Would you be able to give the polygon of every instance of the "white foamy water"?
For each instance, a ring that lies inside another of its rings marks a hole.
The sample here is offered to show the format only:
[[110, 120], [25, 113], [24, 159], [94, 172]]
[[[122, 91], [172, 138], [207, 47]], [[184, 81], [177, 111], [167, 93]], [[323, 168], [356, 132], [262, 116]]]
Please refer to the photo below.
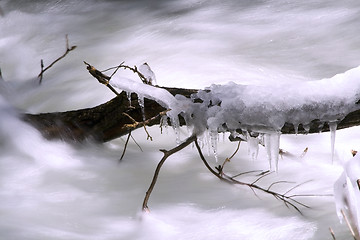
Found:
[[[130, 142], [124, 160], [118, 164], [126, 139], [118, 139], [102, 145], [88, 143], [73, 145], [58, 141], [45, 141], [37, 131], [17, 119], [16, 109], [32, 113], [69, 110], [94, 106], [113, 98], [113, 93], [93, 79], [85, 70], [84, 59], [101, 70], [124, 62], [132, 66], [147, 62], [155, 73], [158, 85], [194, 88], [200, 88], [232, 81], [238, 84], [277, 85], [289, 84], [300, 85], [305, 81], [328, 78], [360, 65], [359, 54], [360, 38], [358, 34], [360, 4], [356, 1], [312, 1], [304, 3], [297, 1], [172, 1], [8, 1], [0, 0], [0, 7], [4, 15], [0, 17], [0, 66], [4, 80], [0, 85], [0, 234], [3, 239], [271, 239], [332, 239], [328, 229], [332, 226], [338, 239], [349, 239], [350, 235], [345, 225], [339, 224], [333, 197], [307, 197], [298, 199], [311, 207], [301, 215], [270, 196], [259, 193], [257, 198], [250, 189], [231, 186], [220, 182], [205, 169], [195, 149], [190, 147], [168, 159], [163, 168], [157, 185], [148, 203], [152, 213], [143, 217], [140, 213], [142, 201], [156, 166], [162, 155], [157, 149], [170, 149], [176, 145], [176, 134], [170, 129], [161, 135], [157, 126], [149, 129], [155, 141], [147, 141], [143, 130], [135, 131], [134, 136], [143, 149], [142, 153], [134, 142]], [[351, 158], [350, 149], [359, 150], [359, 128], [336, 131], [334, 163], [332, 161], [330, 133], [301, 136], [281, 136], [280, 147], [288, 152], [279, 158], [279, 172], [261, 180], [258, 184], [265, 187], [276, 181], [291, 181], [295, 184], [279, 184], [274, 189], [284, 192], [299, 183], [311, 181], [294, 190], [294, 194], [332, 194], [334, 183], [342, 173], [342, 163]], [[266, 150], [261, 147], [256, 161], [248, 154], [246, 143], [242, 143], [239, 153], [225, 166], [225, 171], [235, 174], [252, 170], [268, 170]], [[40, 59], [47, 65], [65, 51], [65, 34], [69, 36], [70, 44], [79, 46], [44, 75], [43, 84], [38, 86], [36, 77], [40, 70]], [[217, 144], [217, 164], [213, 155], [206, 155], [212, 166], [220, 163], [236, 149], [236, 144], [220, 140]], [[255, 173], [244, 177], [243, 181], [255, 181]], [[304, 158], [299, 157], [306, 147], [310, 148]], [[182, 138], [187, 135], [185, 127], [181, 134]], [[135, 79], [135, 76], [119, 72]]]

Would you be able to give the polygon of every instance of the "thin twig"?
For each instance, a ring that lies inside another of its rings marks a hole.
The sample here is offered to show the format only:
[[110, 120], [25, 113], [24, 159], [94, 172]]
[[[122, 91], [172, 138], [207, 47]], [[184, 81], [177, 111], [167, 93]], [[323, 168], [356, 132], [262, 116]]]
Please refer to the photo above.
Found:
[[277, 184], [284, 183], [289, 183], [293, 184], [296, 182], [286, 181], [279, 181], [275, 182], [271, 184], [270, 185], [267, 189], [268, 190], [270, 190], [270, 188]]
[[111, 77], [108, 76], [104, 74], [88, 63], [84, 61], [84, 64], [87, 65], [87, 69], [91, 75], [99, 81], [99, 83], [101, 83], [108, 87], [111, 91], [117, 95], [119, 95], [119, 93], [111, 86], [109, 82], [111, 78]]
[[293, 208], [302, 215], [302, 213], [298, 207], [296, 206], [298, 205], [306, 208], [310, 207], [284, 194], [281, 194], [270, 190], [270, 188], [266, 189], [254, 184], [262, 178], [272, 173], [273, 172], [266, 172], [252, 183], [247, 183], [236, 180], [233, 178], [229, 176], [224, 173], [219, 173], [213, 170], [208, 163], [205, 158], [197, 141], [195, 141], [195, 145], [202, 160], [205, 165], [209, 171], [221, 180], [231, 184], [237, 184], [247, 186], [253, 191], [256, 196], [257, 196], [255, 189], [266, 193], [271, 195], [275, 198], [283, 202], [287, 208], [288, 207], [290, 206]]
[[143, 152], [143, 150], [139, 144], [137, 142], [133, 136], [131, 134], [131, 137], [135, 144], [137, 145], [141, 152]]
[[358, 240], [358, 238], [357, 238], [353, 229], [348, 219], [343, 210], [344, 209], [341, 209], [341, 213], [343, 217], [344, 218], [347, 225], [350, 231], [352, 236], [353, 236], [354, 240]]
[[40, 83], [41, 85], [44, 72], [51, 68], [54, 64], [63, 58], [70, 52], [76, 48], [78, 46], [69, 46], [68, 35], [65, 35], [66, 41], [66, 50], [64, 54], [53, 61], [50, 65], [45, 68], [44, 69], [43, 60], [41, 60], [41, 71], [38, 76], [39, 80], [39, 85]]
[[139, 72], [136, 66], [132, 67], [125, 65], [122, 64], [125, 62], [122, 63], [117, 67], [121, 68], [128, 69], [132, 71], [138, 75], [141, 81], [145, 84], [151, 85], [151, 84], [141, 72]]
[[230, 178], [235, 178], [241, 176], [241, 175], [245, 175], [251, 173], [258, 172], [262, 172], [262, 170], [253, 170], [251, 171], [243, 172], [235, 175]]
[[308, 180], [308, 181], [301, 183], [293, 187], [284, 193], [283, 195], [285, 195], [292, 191], [293, 190], [303, 185], [312, 181], [313, 180]]
[[253, 182], [250, 184], [253, 185], [260, 180], [265, 177], [273, 173], [274, 172], [268, 172], [262, 175]]
[[124, 147], [122, 154], [119, 160], [119, 162], [122, 161], [123, 158], [125, 154], [128, 143], [131, 136], [131, 132], [130, 130], [126, 141]]
[[333, 230], [330, 226], [329, 229], [331, 235], [333, 239], [334, 240], [336, 240], [336, 238]]
[[39, 77], [39, 85], [42, 83], [43, 75], [42, 73], [44, 72], [44, 66], [43, 59], [41, 59], [40, 64], [41, 68], [41, 72], [38, 77]]
[[149, 212], [148, 202], [150, 196], [157, 181], [158, 176], [161, 168], [167, 158], [173, 154], [183, 149], [195, 141], [196, 143], [196, 136], [194, 135], [192, 135], [184, 141], [184, 142], [172, 149], [167, 151], [168, 150], [161, 150], [164, 154], [163, 158], [162, 158], [158, 164], [156, 169], [151, 183], [145, 195], [144, 202], [143, 200], [142, 210], [145, 212]]
[[115, 76], [115, 74], [118, 70], [118, 68], [119, 70], [124, 62], [123, 62], [118, 65], [119, 66], [109, 68], [102, 71], [100, 72], [104, 72], [114, 69], [116, 70], [110, 75], [110, 79], [114, 74]]
[[152, 141], [153, 140], [151, 136], [147, 130], [146, 126], [145, 121], [141, 122], [138, 122], [128, 114], [124, 112], [122, 114], [126, 116], [132, 121], [133, 121], [133, 124], [127, 124], [124, 126], [128, 127], [135, 128], [139, 125], [142, 125], [143, 126], [145, 131], [147, 135], [147, 140], [150, 139]]
[[220, 174], [224, 173], [223, 172], [224, 167], [227, 162], [231, 162], [229, 161], [235, 156], [238, 151], [239, 150], [241, 141], [239, 141], [237, 147], [235, 151], [230, 157], [225, 159], [222, 165], [217, 168]]

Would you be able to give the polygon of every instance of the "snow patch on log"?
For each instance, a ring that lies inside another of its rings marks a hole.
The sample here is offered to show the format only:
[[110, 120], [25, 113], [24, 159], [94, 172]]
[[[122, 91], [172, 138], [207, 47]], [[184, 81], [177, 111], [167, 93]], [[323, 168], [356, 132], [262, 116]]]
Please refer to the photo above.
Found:
[[[124, 78], [115, 78], [111, 79], [113, 86], [128, 92], [135, 92], [139, 95], [156, 101], [164, 107], [172, 110], [167, 113], [177, 129], [176, 119], [180, 113], [195, 135], [201, 135], [206, 131], [211, 132], [213, 140], [218, 138], [213, 133], [228, 131], [234, 133], [240, 129], [244, 132], [259, 133], [260, 139], [264, 137], [270, 164], [277, 169], [280, 132], [285, 123], [292, 123], [297, 130], [299, 123], [303, 125], [305, 130], [315, 118], [330, 125], [332, 135], [331, 144], [334, 149], [336, 125], [348, 114], [360, 108], [360, 104], [356, 104], [360, 95], [360, 66], [333, 77], [317, 81], [301, 82], [294, 84], [265, 85], [259, 86], [238, 84], [233, 82], [223, 85], [214, 84], [207, 88], [192, 95], [190, 99], [180, 95], [174, 96], [164, 89], [140, 83]], [[216, 144], [212, 140], [213, 151], [216, 155]], [[276, 164], [271, 164], [273, 160]]]

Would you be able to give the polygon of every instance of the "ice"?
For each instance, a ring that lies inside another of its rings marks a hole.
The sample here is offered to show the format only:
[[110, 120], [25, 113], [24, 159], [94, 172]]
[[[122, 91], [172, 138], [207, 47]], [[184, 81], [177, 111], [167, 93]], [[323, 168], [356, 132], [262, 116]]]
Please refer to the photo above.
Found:
[[210, 142], [211, 146], [216, 162], [218, 162], [218, 142], [219, 136], [218, 132], [214, 131], [210, 131]]
[[150, 85], [156, 85], [156, 78], [154, 73], [151, 69], [149, 65], [146, 62], [144, 63], [138, 67], [138, 71], [144, 76]]
[[337, 122], [333, 121], [335, 122], [330, 122], [328, 123], [329, 125], [331, 136], [331, 149], [332, 159], [332, 163], [334, 162], [335, 150], [335, 141], [337, 125]]
[[310, 124], [303, 124], [303, 127], [307, 135], [309, 133], [310, 129]]
[[170, 119], [171, 126], [172, 126], [175, 132], [176, 136], [176, 143], [179, 144], [180, 144], [181, 141], [180, 136], [180, 127], [179, 118], [176, 116], [171, 116]]
[[298, 130], [299, 124], [295, 123], [294, 124], [294, 128], [296, 136], [298, 134]]
[[146, 119], [145, 114], [145, 103], [144, 96], [140, 94], [138, 94], [138, 102], [141, 109], [143, 121], [147, 120]]
[[[167, 115], [170, 119], [177, 134], [177, 141], [180, 141], [178, 116], [180, 113], [186, 121], [186, 126], [199, 136], [209, 129], [212, 136], [211, 145], [215, 149], [215, 133], [224, 132], [234, 132], [238, 130], [265, 134], [265, 141], [270, 163], [274, 161], [276, 170], [278, 170], [278, 153], [280, 133], [282, 128], [286, 122], [294, 125], [295, 133], [299, 132], [298, 127], [301, 123], [307, 134], [310, 130], [310, 122], [316, 118], [322, 122], [329, 122], [331, 132], [332, 158], [334, 160], [334, 150], [336, 122], [344, 118], [348, 113], [360, 109], [360, 104], [356, 104], [360, 97], [360, 66], [346, 72], [330, 78], [316, 81], [302, 82], [298, 84], [257, 85], [243, 85], [232, 82], [220, 85], [214, 84], [204, 90], [200, 90], [189, 98], [179, 95], [173, 96], [166, 90], [124, 78], [111, 80], [114, 86], [126, 91], [135, 91], [139, 96], [139, 104], [143, 105], [143, 97], [154, 100], [168, 109]], [[255, 149], [250, 147], [254, 152], [253, 156], [257, 155]], [[338, 90], [341, 85], [341, 91]]]
[[275, 170], [278, 171], [278, 167], [279, 153], [280, 136], [281, 134], [277, 132], [273, 132], [271, 133], [265, 133], [264, 135], [264, 139], [266, 151], [270, 166], [270, 170], [273, 170], [274, 166], [273, 165], [273, 161], [275, 164]]
[[170, 94], [167, 90], [160, 88], [153, 87], [153, 86], [141, 83], [134, 80], [122, 77], [118, 77], [117, 75], [113, 76], [111, 80], [113, 87], [129, 92], [134, 92], [146, 98], [157, 101], [159, 104], [170, 109], [177, 110], [178, 110], [177, 103], [177, 101], [174, 96]]
[[259, 141], [258, 137], [252, 137], [247, 131], [247, 138], [248, 150], [248, 154], [251, 156], [252, 160], [256, 160], [258, 155], [260, 139]]
[[358, 184], [358, 180], [360, 179], [360, 155], [356, 155], [355, 157], [351, 159], [345, 164], [344, 171], [334, 185], [334, 193], [337, 212], [339, 218], [342, 223], [343, 217], [341, 211], [343, 211], [345, 215], [358, 235], [360, 235], [360, 188]]
[[127, 97], [129, 102], [130, 108], [131, 106], [131, 96], [132, 92], [127, 92]]

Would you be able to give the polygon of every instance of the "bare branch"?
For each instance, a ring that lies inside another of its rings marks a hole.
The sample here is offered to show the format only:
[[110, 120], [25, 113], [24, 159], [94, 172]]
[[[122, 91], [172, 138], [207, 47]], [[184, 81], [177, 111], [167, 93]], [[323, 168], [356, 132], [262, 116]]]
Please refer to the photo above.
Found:
[[137, 142], [133, 136], [131, 134], [131, 137], [135, 144], [137, 145], [141, 152], [143, 152], [143, 150], [139, 144]]
[[[205, 165], [209, 171], [221, 180], [228, 183], [232, 184], [236, 184], [240, 185], [247, 186], [252, 190], [257, 197], [259, 197], [258, 196], [255, 191], [256, 190], [272, 195], [275, 198], [283, 202], [285, 206], [289, 207], [290, 206], [294, 209], [301, 214], [303, 214], [302, 213], [298, 207], [299, 206], [305, 207], [306, 208], [310, 208], [310, 207], [285, 194], [281, 194], [270, 190], [270, 189], [272, 185], [266, 189], [261, 187], [260, 186], [255, 184], [257, 182], [264, 177], [265, 177], [272, 173], [272, 172], [267, 171], [262, 173], [261, 176], [251, 183], [247, 183], [236, 180], [232, 177], [230, 177], [223, 172], [219, 173], [213, 170], [208, 163], [205, 158], [197, 141], [195, 141], [195, 145], [202, 160]], [[295, 187], [302, 185], [300, 184]], [[294, 189], [293, 187], [290, 191]], [[276, 182], [279, 183], [281, 182]]]
[[354, 240], [360, 240], [360, 237], [359, 239], [357, 232], [356, 234], [353, 228], [352, 229], [351, 223], [350, 223], [348, 218], [345, 214], [343, 210], [344, 209], [341, 209], [341, 213], [346, 222], [347, 225], [350, 231], [352, 236], [353, 236]]
[[333, 239], [334, 240], [336, 240], [336, 238], [333, 230], [330, 226], [329, 229], [331, 235]]
[[87, 69], [91, 75], [99, 81], [99, 83], [101, 83], [108, 87], [113, 93], [118, 96], [120, 94], [110, 85], [109, 81], [112, 78], [104, 74], [88, 63], [84, 61], [84, 64], [87, 65]]
[[39, 84], [43, 83], [42, 82], [44, 72], [51, 68], [55, 63], [59, 61], [63, 58], [70, 52], [76, 48], [78, 46], [71, 46], [70, 48], [68, 40], [68, 35], [65, 36], [66, 40], [66, 49], [65, 53], [61, 56], [59, 57], [55, 60], [48, 66], [44, 69], [43, 60], [41, 60], [41, 71], [38, 76], [39, 80]]
[[143, 202], [142, 209], [145, 212], [149, 212], [148, 201], [150, 196], [157, 181], [158, 176], [161, 168], [167, 158], [171, 156], [173, 154], [183, 149], [195, 141], [196, 143], [196, 136], [194, 135], [192, 135], [184, 141], [184, 142], [172, 149], [167, 151], [168, 150], [161, 150], [164, 154], [163, 158], [162, 158], [158, 164], [156, 169], [151, 183], [147, 191]]
[[270, 188], [277, 184], [284, 183], [289, 183], [293, 184], [296, 182], [284, 181], [278, 181], [273, 183], [266, 189], [269, 190], [270, 190]]
[[131, 136], [131, 131], [130, 131], [126, 140], [124, 147], [123, 152], [119, 160], [119, 162], [122, 161], [123, 158], [125, 154], [128, 143]]
[[312, 181], [314, 180], [308, 180], [308, 181], [301, 183], [293, 187], [283, 194], [284, 195], [288, 194], [288, 193], [297, 188], [303, 185]]

